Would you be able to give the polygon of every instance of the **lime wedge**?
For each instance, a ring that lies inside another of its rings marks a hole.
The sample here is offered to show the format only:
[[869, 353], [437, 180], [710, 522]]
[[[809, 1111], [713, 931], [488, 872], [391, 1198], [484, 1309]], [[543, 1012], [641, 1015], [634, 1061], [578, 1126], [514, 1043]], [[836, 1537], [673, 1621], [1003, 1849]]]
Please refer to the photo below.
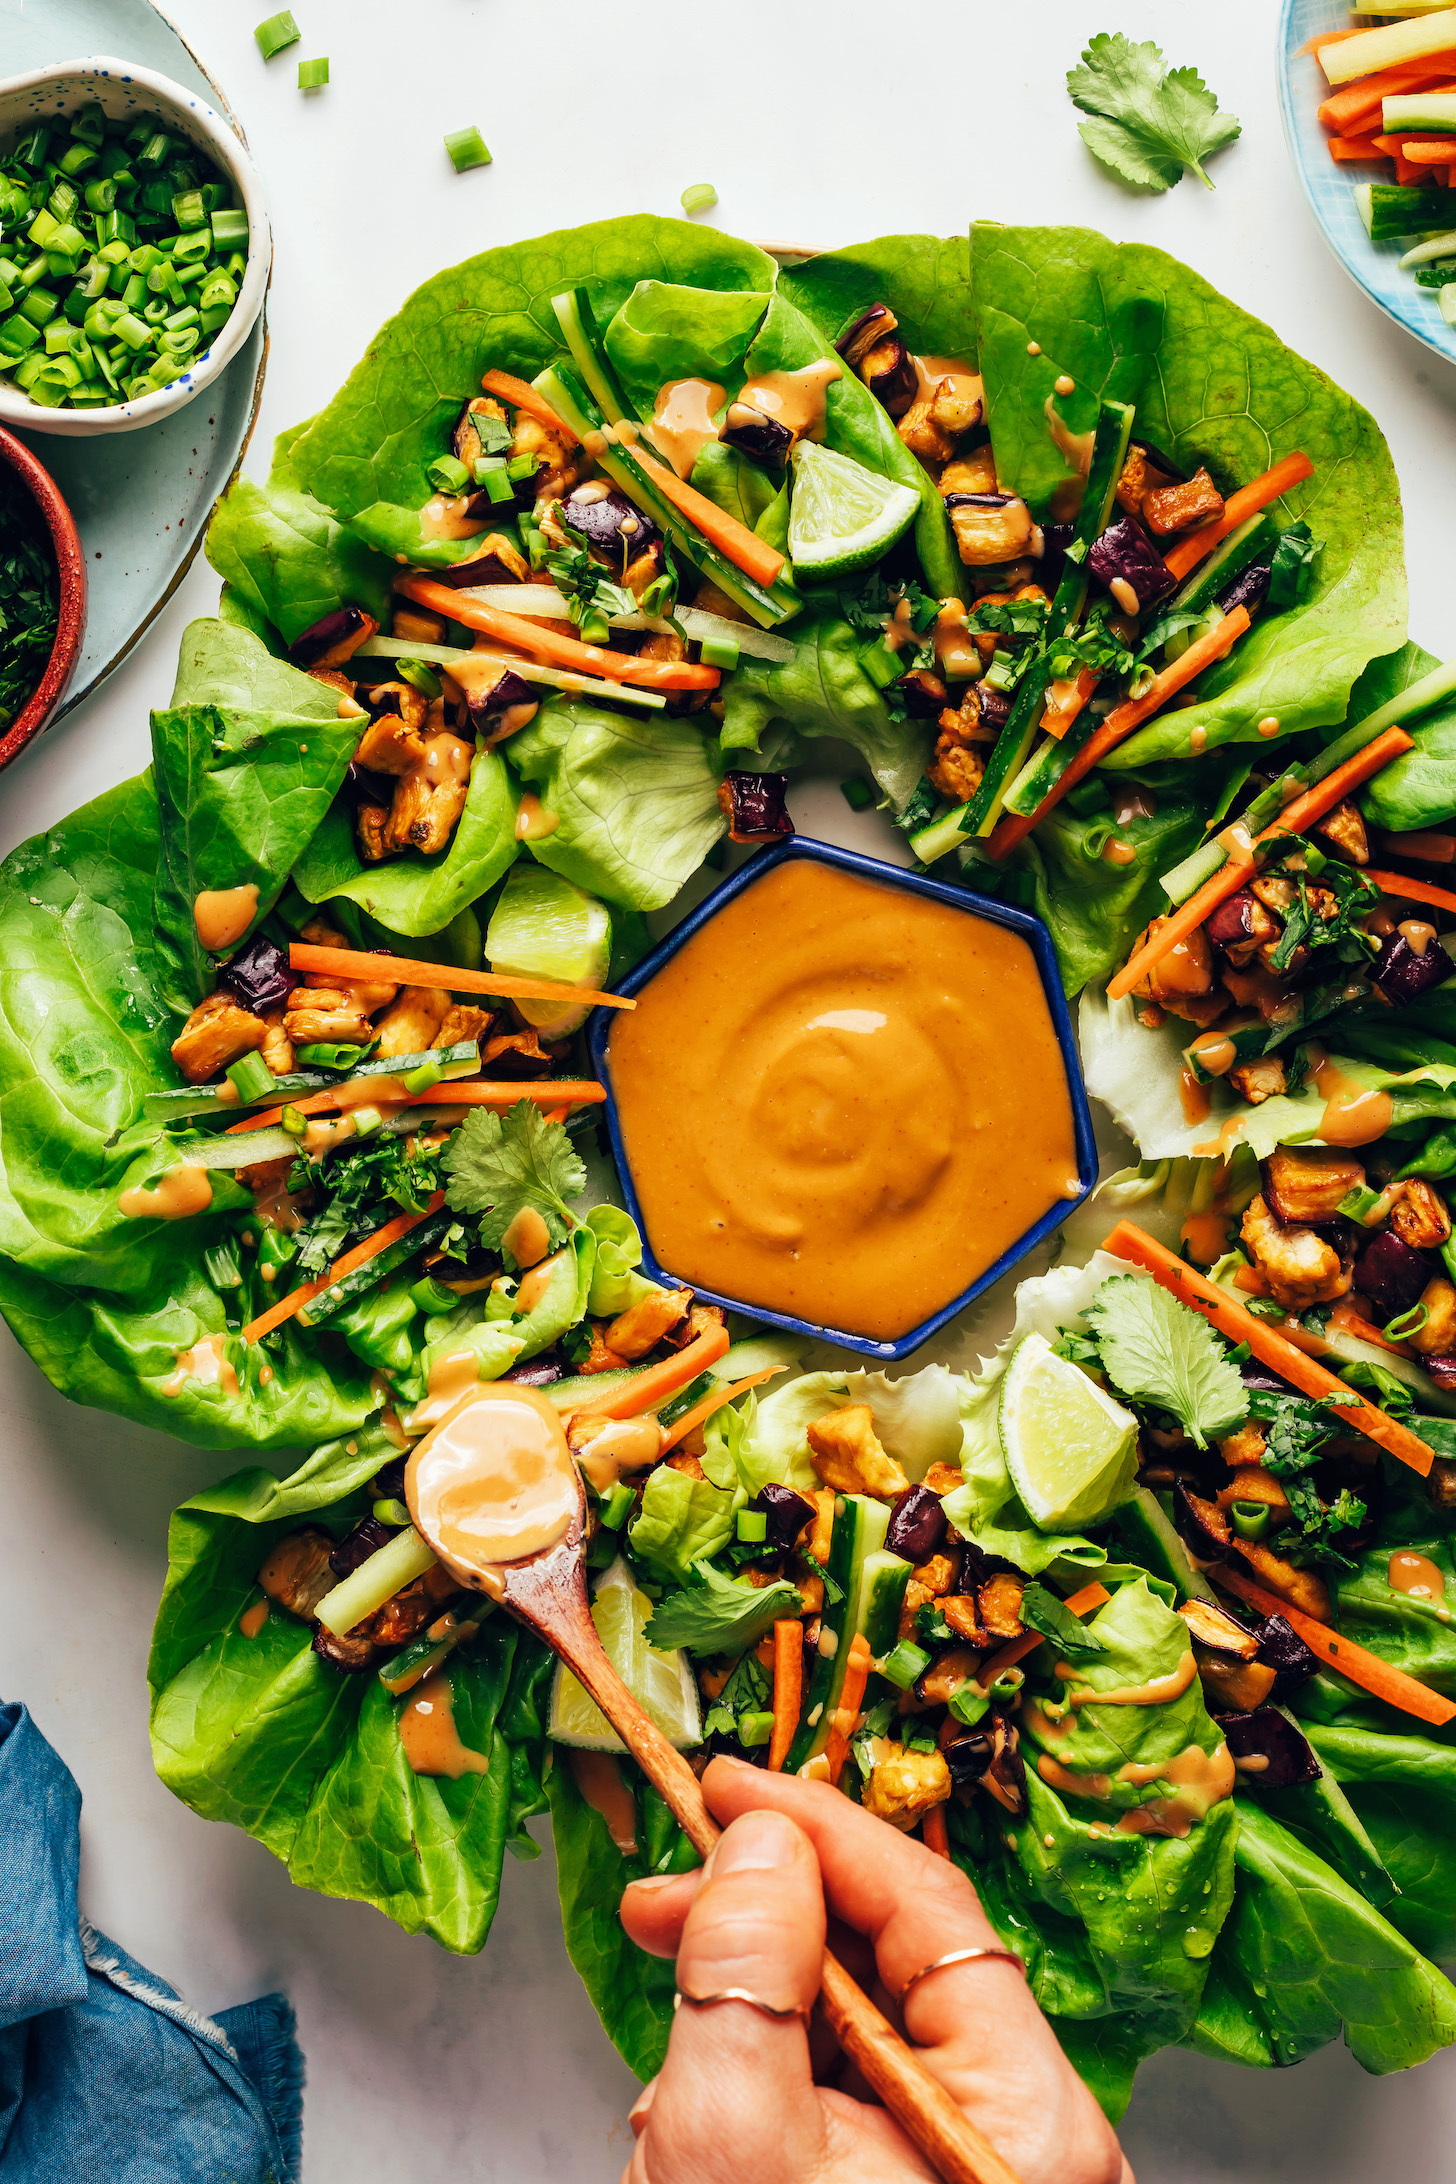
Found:
[[[592, 1617], [609, 1658], [655, 1724], [678, 1750], [701, 1742], [701, 1718], [696, 1680], [686, 1650], [662, 1652], [647, 1644], [643, 1632], [654, 1605], [635, 1585], [625, 1560], [619, 1557], [600, 1578], [592, 1605]], [[556, 1742], [591, 1750], [620, 1753], [627, 1749], [573, 1674], [558, 1665], [553, 1683], [548, 1734]]]
[[1137, 1420], [1074, 1364], [1057, 1355], [1041, 1334], [1026, 1335], [1013, 1353], [1003, 1384], [999, 1415], [1000, 1437], [1010, 1477], [1033, 1522], [1044, 1531], [1074, 1530], [1103, 1519], [1131, 1495], [1136, 1477]]
[[[512, 866], [488, 923], [484, 952], [490, 970], [543, 978], [603, 990], [611, 957], [612, 925], [610, 909], [563, 877], [528, 859]], [[568, 1009], [553, 1001], [522, 1001], [515, 1004], [523, 1018], [547, 1038], [562, 1038], [579, 1027], [589, 1012], [586, 1006]]]
[[908, 486], [893, 483], [846, 456], [820, 444], [803, 440], [794, 448], [791, 459], [794, 471], [788, 542], [795, 574], [828, 577], [860, 569], [879, 559], [913, 521], [920, 504], [918, 493]]

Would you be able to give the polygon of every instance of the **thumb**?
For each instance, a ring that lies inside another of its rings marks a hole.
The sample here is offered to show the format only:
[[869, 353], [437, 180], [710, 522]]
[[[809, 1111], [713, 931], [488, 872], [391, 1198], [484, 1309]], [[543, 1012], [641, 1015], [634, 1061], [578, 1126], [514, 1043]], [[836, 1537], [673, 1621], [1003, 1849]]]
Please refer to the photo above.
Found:
[[[823, 2159], [824, 2115], [812, 2082], [805, 2016], [775, 2017], [741, 1999], [707, 2003], [683, 1999], [637, 2153], [643, 2174], [654, 2184], [733, 2184], [750, 2174], [758, 2184], [792, 2183], [816, 2172]], [[817, 1857], [805, 1833], [781, 1814], [764, 1811], [735, 1820], [715, 1847], [685, 1922], [677, 1962], [678, 1991], [687, 1999], [741, 1988], [776, 2009], [809, 2010], [819, 1990], [826, 1915]]]

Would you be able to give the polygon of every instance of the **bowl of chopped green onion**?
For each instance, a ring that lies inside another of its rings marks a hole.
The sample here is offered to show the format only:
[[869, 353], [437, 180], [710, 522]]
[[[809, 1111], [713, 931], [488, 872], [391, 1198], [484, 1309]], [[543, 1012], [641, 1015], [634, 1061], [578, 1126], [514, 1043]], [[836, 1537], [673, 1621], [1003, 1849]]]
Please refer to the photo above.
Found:
[[63, 696], [78, 657], [85, 621], [87, 587], [85, 561], [77, 529], [66, 501], [41, 461], [21, 442], [0, 427], [0, 769], [9, 764], [43, 728]]
[[105, 56], [52, 65], [0, 83], [0, 422], [74, 436], [138, 429], [183, 406], [218, 376], [248, 336], [263, 306], [271, 265], [271, 233], [261, 183], [239, 134], [202, 98], [157, 73]]

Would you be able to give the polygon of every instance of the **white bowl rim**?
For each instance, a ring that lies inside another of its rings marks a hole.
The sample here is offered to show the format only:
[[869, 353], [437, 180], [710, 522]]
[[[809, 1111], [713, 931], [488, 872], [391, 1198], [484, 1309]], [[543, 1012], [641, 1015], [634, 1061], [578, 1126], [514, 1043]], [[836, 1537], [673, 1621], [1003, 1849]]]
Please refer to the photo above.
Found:
[[215, 379], [247, 340], [263, 307], [271, 275], [272, 233], [261, 180], [240, 132], [204, 98], [158, 72], [108, 55], [94, 55], [44, 66], [0, 81], [0, 97], [8, 106], [19, 93], [113, 78], [143, 90], [164, 107], [191, 116], [239, 191], [249, 223], [247, 263], [239, 298], [227, 323], [194, 368], [164, 388], [137, 400], [75, 410], [38, 405], [6, 379], [0, 379], [0, 423], [74, 438], [140, 428], [182, 408]]

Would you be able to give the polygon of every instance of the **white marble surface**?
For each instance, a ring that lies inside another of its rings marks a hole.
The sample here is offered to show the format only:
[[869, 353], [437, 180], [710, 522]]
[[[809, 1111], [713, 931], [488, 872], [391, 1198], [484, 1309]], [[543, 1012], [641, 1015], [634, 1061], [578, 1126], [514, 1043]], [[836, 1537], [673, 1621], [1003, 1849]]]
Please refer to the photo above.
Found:
[[[1375, 313], [1326, 254], [1287, 165], [1274, 99], [1274, 0], [1230, 0], [1213, 12], [1127, 0], [1102, 14], [1064, 0], [999, 8], [962, 0], [904, 18], [868, 1], [750, 0], [703, 14], [640, 0], [511, 9], [479, 0], [294, 0], [304, 43], [264, 68], [249, 34], [263, 0], [175, 0], [173, 16], [234, 101], [265, 177], [278, 239], [270, 370], [252, 468], [265, 470], [268, 438], [327, 399], [382, 319], [423, 276], [484, 246], [611, 212], [674, 211], [685, 184], [711, 179], [721, 197], [712, 219], [744, 235], [833, 246], [886, 231], [960, 229], [972, 215], [1086, 223], [1179, 253], [1370, 405], [1389, 436], [1404, 487], [1411, 549], [1412, 629], [1433, 652], [1456, 651], [1448, 540], [1456, 489], [1456, 375]], [[234, 1465], [63, 1402], [0, 1330], [0, 1693], [26, 1698], [85, 1792], [83, 1894], [90, 1916], [209, 2009], [279, 1985], [296, 2001], [309, 2069], [305, 2139], [309, 2184], [391, 2184], [450, 2172], [489, 2184], [609, 2184], [624, 2163], [630, 2079], [603, 2039], [562, 1950], [549, 1858], [507, 1867], [504, 1904], [484, 1960], [460, 1962], [367, 1910], [293, 1891], [273, 1858], [238, 1832], [200, 1822], [157, 1785], [148, 1762], [143, 1664], [172, 1504]], [[1124, 2133], [1143, 2184], [1281, 2184], [1312, 2175], [1345, 2184], [1390, 2170], [1439, 2176], [1456, 2113], [1456, 2063], [1448, 2055], [1411, 2078], [1374, 2082], [1337, 2049], [1277, 2080], [1168, 2053], [1145, 2068]], [[1061, 76], [1103, 20], [1136, 36], [1166, 36], [1170, 62], [1196, 61], [1245, 124], [1209, 195], [1190, 180], [1159, 201], [1126, 196], [1084, 154]], [[0, 782], [0, 853], [147, 761], [147, 708], [167, 700], [180, 628], [215, 602], [216, 580], [200, 563], [126, 668]], [[496, 153], [492, 168], [455, 178], [440, 135], [474, 121]], [[294, 90], [296, 59], [328, 53], [334, 82], [314, 98]]]

